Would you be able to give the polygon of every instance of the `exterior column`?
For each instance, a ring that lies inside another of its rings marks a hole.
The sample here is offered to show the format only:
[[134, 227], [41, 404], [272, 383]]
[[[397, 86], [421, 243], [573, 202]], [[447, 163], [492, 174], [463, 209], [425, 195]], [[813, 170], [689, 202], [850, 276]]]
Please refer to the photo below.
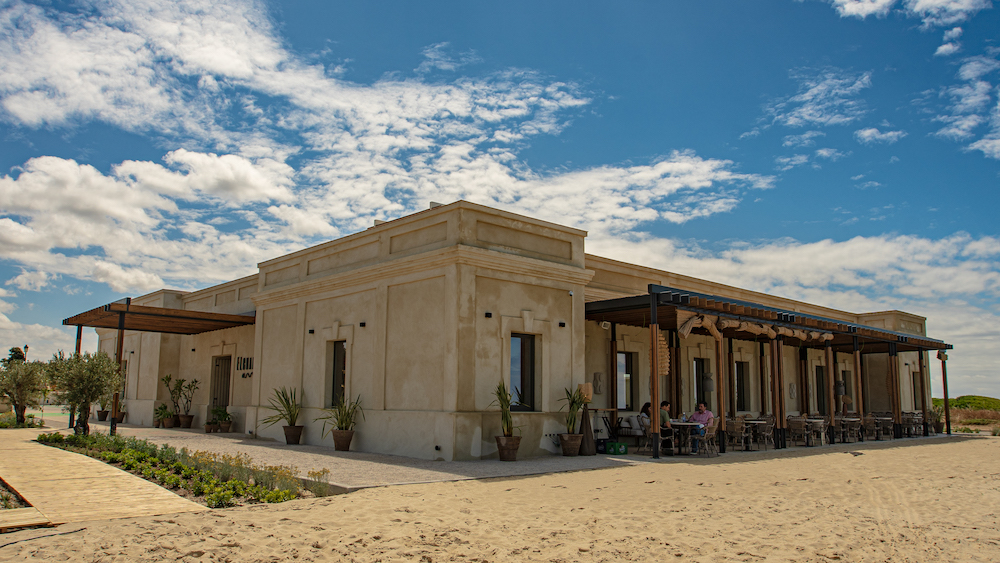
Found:
[[717, 395], [717, 414], [719, 421], [717, 434], [719, 441], [719, 453], [725, 453], [726, 449], [727, 436], [726, 429], [726, 413], [725, 409], [726, 387], [725, 383], [723, 379], [725, 371], [724, 366], [724, 353], [721, 339], [715, 339], [715, 356], [717, 368], [717, 381], [716, 389]]
[[[610, 420], [612, 425], [616, 425], [614, 429], [617, 433], [618, 409], [618, 403], [617, 398], [618, 394], [617, 383], [618, 383], [617, 372], [618, 365], [617, 358], [617, 346], [616, 323], [611, 322], [610, 361], [610, 366], [609, 370], [610, 378], [608, 389], [610, 397], [608, 406], [611, 410], [611, 415]], [[617, 439], [617, 436], [608, 436], [612, 439]]]
[[678, 410], [683, 412], [682, 369], [680, 359], [680, 350], [679, 337], [676, 330], [671, 330], [667, 333], [670, 340], [670, 348], [671, 352], [670, 363], [671, 368], [670, 379], [672, 383], [671, 390], [671, 405], [676, 413]]
[[949, 398], [947, 382], [947, 371], [946, 369], [947, 353], [942, 350], [936, 355], [941, 362], [942, 374], [944, 410], [946, 429], [946, 434], [951, 435], [950, 403]]
[[760, 409], [761, 417], [767, 410], [766, 376], [765, 355], [765, 348], [763, 342], [759, 342], [758, 358], [758, 362], [760, 385]]
[[[125, 319], [125, 312], [120, 312], [119, 317], [118, 330], [116, 340], [116, 360], [120, 372], [122, 372], [122, 357]], [[110, 427], [109, 434], [113, 436], [117, 433], [117, 419], [119, 408], [119, 404], [120, 396], [117, 390], [113, 393], [112, 410], [110, 417]]]
[[728, 391], [729, 395], [729, 413], [731, 418], [735, 419], [737, 414], [736, 395], [736, 384], [735, 377], [736, 377], [734, 360], [733, 345], [732, 337], [728, 339], [727, 376], [727, 380], [729, 387]]
[[79, 355], [81, 352], [82, 332], [83, 326], [78, 324], [77, 328], [75, 346], [75, 355]]
[[657, 304], [658, 294], [650, 293], [650, 308], [650, 355], [651, 367], [650, 372], [651, 410], [650, 423], [651, 427], [650, 431], [652, 439], [653, 458], [658, 460], [660, 448], [660, 420], [659, 397], [659, 328], [657, 314]]
[[835, 421], [837, 409], [837, 405], [836, 388], [834, 379], [836, 375], [835, 355], [832, 350], [831, 342], [827, 341], [825, 347], [825, 359], [827, 375], [827, 406], [829, 415], [830, 443], [835, 445], [836, 441]]
[[897, 347], [895, 343], [889, 343], [889, 379], [890, 383], [894, 430], [894, 435], [897, 439], [903, 437], [902, 428], [901, 391], [899, 376], [899, 367]]
[[810, 396], [810, 391], [808, 367], [808, 349], [800, 345], [799, 350], [799, 362], [797, 368], [800, 391], [799, 396], [800, 414], [807, 415], [809, 410]]
[[859, 342], [858, 336], [853, 336], [853, 354], [855, 389], [856, 400], [857, 402], [855, 409], [860, 418], [865, 417], [863, 395], [863, 381], [861, 372], [862, 366]]
[[918, 350], [918, 367], [920, 375], [920, 404], [923, 415], [922, 416], [923, 436], [930, 436], [929, 421], [930, 415], [925, 382], [925, 373], [924, 350]]
[[787, 447], [787, 426], [784, 387], [785, 386], [783, 364], [783, 337], [779, 335], [774, 342], [774, 358], [772, 362], [774, 365], [775, 381], [775, 396], [776, 428], [780, 428], [779, 435], [782, 449]]

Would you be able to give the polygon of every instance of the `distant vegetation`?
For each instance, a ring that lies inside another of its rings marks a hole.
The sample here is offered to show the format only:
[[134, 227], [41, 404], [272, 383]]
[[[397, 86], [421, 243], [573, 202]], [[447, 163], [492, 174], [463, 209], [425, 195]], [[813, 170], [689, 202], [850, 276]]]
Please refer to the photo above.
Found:
[[[1000, 411], [1000, 399], [982, 396], [968, 395], [955, 398], [949, 400], [949, 406], [953, 409], [986, 410]], [[943, 399], [934, 398], [932, 400], [934, 406], [943, 408]]]

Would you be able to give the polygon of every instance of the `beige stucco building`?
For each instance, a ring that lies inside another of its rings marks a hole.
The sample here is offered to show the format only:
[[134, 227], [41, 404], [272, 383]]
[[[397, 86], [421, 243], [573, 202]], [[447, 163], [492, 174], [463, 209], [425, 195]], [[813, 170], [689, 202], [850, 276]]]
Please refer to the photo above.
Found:
[[[274, 388], [296, 388], [305, 408], [303, 441], [312, 444], [333, 444], [313, 419], [340, 397], [361, 397], [365, 420], [359, 420], [352, 449], [432, 459], [458, 460], [496, 457], [500, 418], [491, 393], [501, 378], [524, 391], [529, 406], [513, 416], [522, 436], [521, 458], [558, 451], [552, 436], [564, 430], [559, 411], [564, 390], [589, 381], [595, 386], [593, 407], [635, 412], [653, 393], [649, 318], [633, 305], [617, 322], [604, 318], [620, 298], [649, 295], [655, 286], [688, 296], [662, 305], [656, 373], [658, 396], [672, 398], [675, 413], [691, 412], [698, 398], [731, 412], [826, 412], [834, 379], [844, 379], [852, 410], [923, 410], [931, 403], [927, 350], [948, 347], [926, 337], [923, 317], [897, 311], [862, 314], [849, 313], [586, 254], [584, 231], [461, 201], [373, 226], [364, 231], [261, 263], [257, 274], [193, 292], [163, 290], [132, 299], [128, 306], [104, 307], [105, 317], [120, 319], [122, 325], [95, 321], [98, 309], [66, 320], [64, 324], [98, 326], [100, 349], [114, 355], [120, 346], [127, 375], [124, 396], [130, 424], [151, 425], [155, 406], [170, 399], [160, 379], [164, 374], [202, 382], [193, 402], [196, 425], [204, 421], [212, 404], [227, 406], [236, 421], [233, 430], [281, 440], [282, 428], [262, 426]], [[739, 326], [723, 327], [725, 318], [758, 323], [771, 331], [753, 335]], [[181, 312], [206, 319], [246, 319], [227, 328], [185, 320]], [[160, 321], [140, 324], [139, 311], [163, 311]], [[723, 365], [721, 384], [710, 390], [702, 383]], [[844, 346], [859, 335], [868, 349], [856, 354]], [[771, 361], [779, 349], [783, 362]]]

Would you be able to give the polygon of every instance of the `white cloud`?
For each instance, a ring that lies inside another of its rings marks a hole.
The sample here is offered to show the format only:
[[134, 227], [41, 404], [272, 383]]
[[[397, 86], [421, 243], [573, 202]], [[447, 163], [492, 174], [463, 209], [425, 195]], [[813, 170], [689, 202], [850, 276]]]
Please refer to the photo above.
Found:
[[824, 136], [826, 135], [823, 131], [809, 131], [800, 135], [789, 135], [784, 137], [783, 142], [783, 146], [788, 147], [807, 147], [815, 145], [815, 141], [813, 139]]
[[961, 50], [961, 43], [957, 42], [948, 42], [943, 44], [938, 47], [934, 54], [936, 56], [949, 56], [954, 54]]
[[455, 71], [463, 66], [482, 61], [473, 51], [469, 51], [460, 55], [458, 61], [448, 53], [449, 43], [443, 42], [426, 47], [422, 53], [426, 59], [415, 70], [421, 74], [430, 72], [434, 70]]
[[[52, 276], [44, 272], [22, 270], [22, 273], [7, 281], [5, 285], [13, 285], [23, 290], [34, 291], [39, 291], [49, 286], [52, 280]], [[0, 297], [4, 297], [1, 293]]]
[[841, 17], [856, 17], [863, 18], [870, 16], [884, 17], [892, 8], [897, 0], [830, 0]]
[[776, 157], [775, 161], [777, 165], [776, 169], [780, 171], [786, 171], [798, 166], [808, 163], [809, 159], [808, 155], [801, 154], [797, 154], [789, 157]]
[[960, 27], [956, 27], [945, 31], [943, 37], [943, 41], [947, 42], [955, 40], [961, 37], [963, 33], [963, 29]]
[[838, 150], [831, 148], [823, 148], [815, 151], [814, 155], [818, 158], [826, 159], [832, 161], [836, 161], [849, 155], [851, 153], [844, 153]]
[[906, 131], [899, 130], [882, 132], [877, 128], [866, 128], [855, 131], [854, 135], [856, 140], [860, 143], [866, 145], [870, 145], [878, 143], [883, 144], [892, 144], [898, 141], [907, 135]]
[[778, 99], [764, 108], [774, 122], [790, 127], [842, 125], [854, 122], [866, 113], [864, 101], [857, 98], [861, 91], [871, 86], [871, 72], [853, 73], [834, 68], [827, 68], [819, 71], [804, 69], [799, 69], [792, 72], [790, 77], [799, 82], [798, 93], [793, 96]]
[[[991, 0], [903, 0], [900, 8], [909, 16], [921, 18], [925, 27], [953, 25], [967, 20], [980, 11], [991, 7]], [[897, 0], [828, 0], [835, 8], [841, 17], [855, 17], [863, 19], [869, 16], [884, 17], [897, 5]]]

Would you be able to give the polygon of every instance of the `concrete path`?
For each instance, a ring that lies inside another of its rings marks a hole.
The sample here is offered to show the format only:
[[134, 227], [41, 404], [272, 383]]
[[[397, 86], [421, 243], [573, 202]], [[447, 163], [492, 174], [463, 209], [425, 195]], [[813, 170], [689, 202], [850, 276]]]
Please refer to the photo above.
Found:
[[[185, 499], [155, 484], [92, 458], [34, 442], [40, 429], [0, 429], [0, 477], [26, 500], [46, 521], [36, 523], [50, 525], [83, 521], [194, 512], [208, 510], [206, 507]], [[12, 512], [11, 517], [23, 520], [27, 512], [0, 510], [0, 527], [14, 527], [3, 523], [4, 512]]]

